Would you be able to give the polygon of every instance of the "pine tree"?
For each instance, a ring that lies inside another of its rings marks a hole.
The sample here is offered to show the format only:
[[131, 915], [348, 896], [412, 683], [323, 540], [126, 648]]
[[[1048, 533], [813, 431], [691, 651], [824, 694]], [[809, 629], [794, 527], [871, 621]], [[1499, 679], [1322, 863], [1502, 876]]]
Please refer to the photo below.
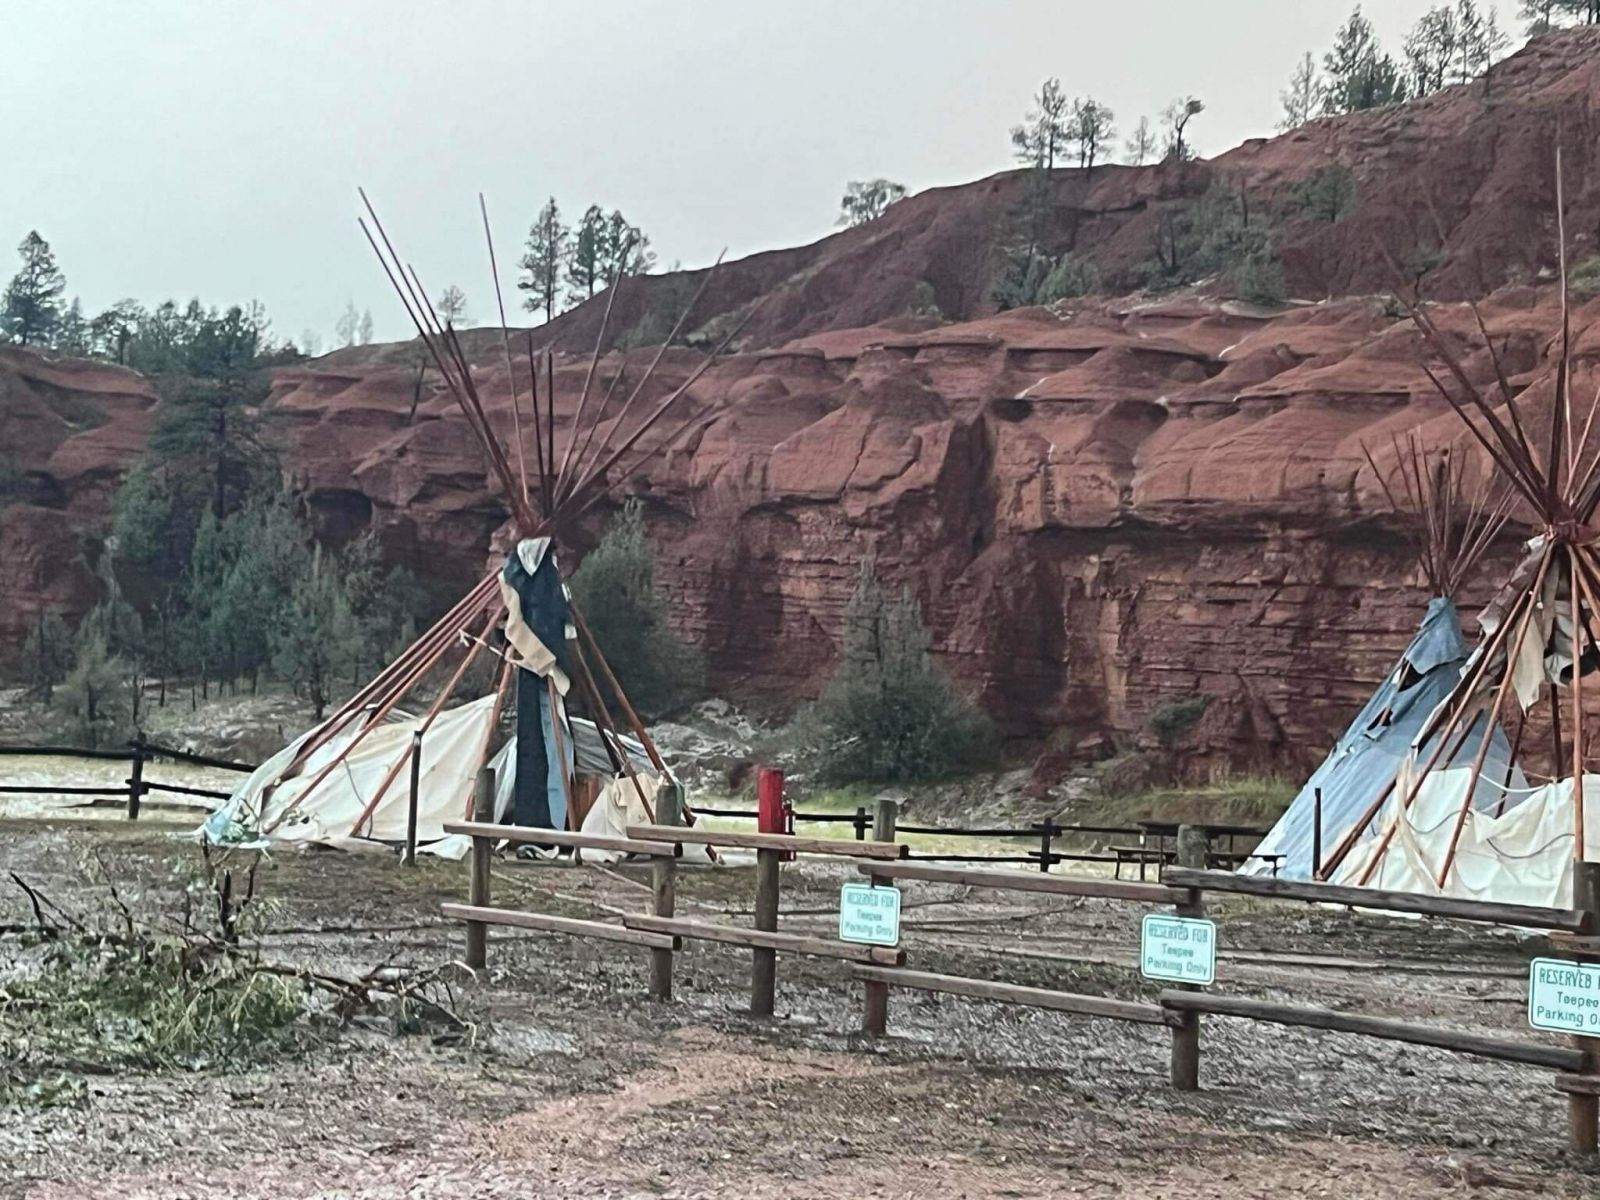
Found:
[[1164, 148], [1163, 162], [1185, 162], [1195, 157], [1193, 149], [1186, 141], [1186, 129], [1191, 120], [1205, 110], [1203, 102], [1191, 96], [1176, 98], [1163, 112], [1163, 121], [1166, 128], [1166, 144]]
[[108, 630], [108, 616], [103, 608], [96, 608], [85, 617], [76, 634], [72, 667], [53, 696], [53, 706], [65, 716], [68, 735], [85, 748], [93, 749], [110, 744], [132, 731], [127, 668], [112, 652]]
[[855, 590], [847, 607], [839, 663], [817, 702], [801, 716], [798, 729], [806, 760], [822, 778], [840, 782], [895, 782], [937, 778], [978, 760], [992, 743], [992, 734], [982, 716], [956, 689], [930, 656], [930, 637], [922, 621], [920, 606], [907, 588], [893, 599], [878, 584], [873, 559], [864, 559]]
[[1077, 148], [1078, 166], [1091, 176], [1096, 162], [1110, 149], [1116, 134], [1113, 110], [1091, 97], [1085, 97], [1072, 102], [1068, 127], [1068, 142]]
[[602, 281], [608, 285], [612, 278], [628, 277], [647, 273], [656, 261], [648, 239], [639, 227], [632, 225], [619, 210], [614, 210], [607, 216], [600, 244], [600, 265]]
[[1278, 124], [1279, 131], [1289, 131], [1304, 125], [1315, 116], [1321, 104], [1322, 86], [1318, 77], [1311, 52], [1307, 51], [1297, 66], [1288, 85], [1280, 94], [1283, 115]]
[[61, 317], [52, 339], [52, 348], [61, 353], [81, 357], [89, 355], [91, 346], [89, 324], [84, 316], [80, 300], [75, 296]]
[[531, 312], [543, 311], [546, 322], [554, 318], [562, 299], [562, 271], [567, 262], [571, 232], [562, 222], [556, 200], [552, 195], [541, 210], [530, 229], [524, 255], [518, 262], [525, 274], [516, 285], [526, 293], [524, 308]]
[[369, 344], [373, 341], [374, 331], [374, 323], [370, 310], [363, 310], [357, 329], [357, 338], [358, 344], [365, 345]]
[[470, 319], [467, 314], [467, 304], [465, 295], [461, 288], [453, 284], [446, 287], [435, 302], [435, 312], [441, 325], [449, 325], [457, 329], [465, 328]]
[[62, 318], [61, 298], [65, 290], [65, 281], [48, 243], [35, 231], [30, 231], [17, 249], [23, 265], [0, 296], [0, 332], [17, 344], [49, 346]]
[[589, 298], [608, 282], [603, 272], [604, 242], [606, 235], [606, 217], [599, 205], [589, 205], [573, 233], [566, 277], [569, 293]]
[[35, 614], [24, 643], [22, 655], [23, 680], [31, 697], [48, 704], [56, 687], [64, 680], [72, 665], [73, 646], [65, 625], [57, 612], [41, 610]]
[[1135, 166], [1142, 166], [1155, 155], [1156, 146], [1155, 135], [1148, 117], [1141, 116], [1140, 120], [1125, 144], [1126, 163]]
[[907, 190], [902, 184], [880, 177], [869, 180], [853, 180], [849, 182], [840, 202], [840, 211], [836, 224], [845, 227], [854, 227], [878, 218], [892, 205], [905, 197]]
[[1334, 46], [1324, 57], [1324, 70], [1328, 80], [1323, 99], [1324, 114], [1337, 115], [1366, 110], [1403, 101], [1406, 97], [1405, 82], [1400, 69], [1391, 56], [1382, 52], [1371, 23], [1362, 13], [1359, 4], [1337, 34]]
[[349, 347], [357, 344], [360, 330], [360, 314], [351, 300], [336, 323], [335, 330], [336, 339], [341, 346]]
[[1024, 122], [1011, 130], [1011, 139], [1017, 160], [1023, 164], [1048, 171], [1054, 168], [1057, 153], [1066, 143], [1069, 100], [1062, 91], [1059, 79], [1050, 78], [1043, 83]]
[[312, 554], [308, 569], [293, 582], [272, 635], [273, 666], [280, 676], [304, 696], [312, 706], [314, 722], [322, 722], [338, 673], [355, 649], [356, 629], [345, 591], [334, 564], [318, 550]]

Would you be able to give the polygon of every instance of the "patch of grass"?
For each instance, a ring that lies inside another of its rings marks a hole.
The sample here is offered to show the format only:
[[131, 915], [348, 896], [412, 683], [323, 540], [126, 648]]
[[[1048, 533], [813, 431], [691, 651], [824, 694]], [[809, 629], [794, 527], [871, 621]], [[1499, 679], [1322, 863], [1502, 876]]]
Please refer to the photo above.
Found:
[[1079, 823], [1117, 825], [1140, 820], [1269, 826], [1278, 819], [1300, 787], [1287, 778], [1268, 776], [1240, 776], [1219, 783], [1190, 787], [1160, 787], [1126, 795], [1089, 797], [1072, 806], [1071, 819]]

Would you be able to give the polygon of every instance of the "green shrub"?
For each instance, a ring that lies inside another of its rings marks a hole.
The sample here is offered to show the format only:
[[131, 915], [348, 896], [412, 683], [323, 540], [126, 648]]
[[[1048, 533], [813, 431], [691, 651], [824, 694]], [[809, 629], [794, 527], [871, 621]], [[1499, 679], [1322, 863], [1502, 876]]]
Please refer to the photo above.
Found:
[[1569, 266], [1568, 273], [1568, 289], [1575, 294], [1586, 296], [1600, 294], [1600, 255], [1591, 255]]
[[1198, 722], [1210, 703], [1210, 697], [1195, 695], [1170, 702], [1157, 709], [1150, 719], [1150, 726], [1164, 746], [1171, 747]]
[[[584, 559], [571, 581], [574, 603], [581, 612], [589, 630], [633, 706], [646, 717], [660, 716], [696, 698], [702, 689], [703, 667], [698, 655], [684, 643], [667, 622], [664, 604], [653, 586], [653, 555], [646, 534], [640, 502], [631, 500], [611, 522], [600, 542]], [[607, 695], [607, 703], [615, 705], [616, 697]], [[598, 663], [590, 666], [599, 674]]]
[[1339, 222], [1354, 208], [1356, 193], [1354, 175], [1347, 167], [1335, 164], [1320, 169], [1294, 187], [1292, 195], [1295, 203], [1302, 215], [1314, 220], [1331, 224]]
[[979, 764], [991, 755], [995, 735], [986, 718], [960, 693], [932, 659], [919, 605], [908, 589], [892, 600], [879, 586], [871, 558], [863, 561], [860, 577], [847, 609], [840, 662], [817, 702], [802, 713], [797, 723], [802, 761], [824, 782], [900, 782], [938, 778]]

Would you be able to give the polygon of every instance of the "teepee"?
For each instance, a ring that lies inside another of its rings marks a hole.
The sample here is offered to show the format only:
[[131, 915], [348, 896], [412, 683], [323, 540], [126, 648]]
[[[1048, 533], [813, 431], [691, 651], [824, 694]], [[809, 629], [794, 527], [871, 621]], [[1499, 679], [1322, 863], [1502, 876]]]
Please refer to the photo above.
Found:
[[[1445, 378], [1429, 371], [1436, 386], [1521, 502], [1539, 532], [1526, 543], [1524, 556], [1479, 618], [1483, 638], [1461, 671], [1460, 679], [1422, 725], [1384, 802], [1346, 838], [1323, 872], [1333, 882], [1517, 903], [1570, 906], [1574, 862], [1600, 858], [1600, 777], [1590, 773], [1591, 745], [1586, 711], [1595, 683], [1585, 679], [1600, 663], [1595, 640], [1600, 564], [1593, 521], [1600, 498], [1600, 450], [1589, 449], [1600, 391], [1580, 421], [1572, 399], [1572, 346], [1558, 154], [1557, 200], [1561, 250], [1562, 309], [1553, 397], [1546, 430], [1513, 391], [1480, 318], [1477, 324], [1495, 367], [1496, 402], [1475, 385], [1425, 305], [1411, 307], [1416, 326], [1445, 370]], [[1481, 738], [1469, 763], [1460, 760], [1476, 729], [1513, 720], [1529, 734], [1518, 757], [1527, 780], [1508, 784], [1488, 762], [1493, 739]], [[1530, 746], [1549, 738], [1549, 772], [1538, 774], [1531, 767]], [[1484, 787], [1504, 795], [1487, 807], [1477, 800]]]
[[[516, 706], [516, 733], [495, 761], [500, 789], [497, 817], [539, 828], [579, 828], [583, 818], [573, 792], [586, 755], [602, 798], [588, 807], [600, 825], [654, 821], [654, 795], [671, 775], [562, 580], [558, 556], [574, 522], [657, 453], [716, 414], [693, 402], [690, 389], [737, 337], [745, 322], [736, 323], [681, 384], [662, 390], [655, 371], [717, 273], [714, 265], [641, 375], [626, 388], [624, 363], [600, 394], [600, 365], [621, 276], [614, 277], [571, 420], [557, 420], [553, 347], [537, 348], [529, 331], [524, 355], [513, 354], [485, 204], [480, 204], [511, 392], [509, 430], [491, 423], [461, 341], [450, 324], [440, 322], [415, 271], [400, 258], [363, 191], [366, 218], [358, 222], [483, 454], [510, 513], [515, 539], [501, 567], [479, 579], [445, 615], [322, 723], [297, 738], [248, 778], [204, 832], [237, 840], [276, 838], [340, 845], [405, 840], [413, 823], [418, 844], [443, 837], [442, 823], [471, 815], [473, 778], [491, 759], [493, 735], [508, 700]], [[471, 667], [484, 656], [501, 661], [492, 693], [451, 705]], [[617, 731], [602, 693], [605, 687], [631, 728], [632, 738]], [[573, 702], [588, 712], [588, 722], [574, 722]], [[405, 713], [402, 703], [420, 704], [433, 691], [420, 713]], [[660, 426], [666, 434], [643, 440]]]
[[[1417, 518], [1421, 528], [1416, 540], [1417, 561], [1433, 595], [1411, 641], [1329, 753], [1241, 869], [1241, 873], [1307, 879], [1319, 877], [1330, 852], [1357, 827], [1366, 828], [1373, 813], [1387, 797], [1417, 735], [1435, 708], [1452, 692], [1470, 655], [1454, 597], [1499, 533], [1506, 518], [1508, 496], [1494, 497], [1492, 475], [1469, 489], [1459, 455], [1448, 449], [1430, 457], [1415, 437], [1393, 443], [1398, 485], [1392, 487], [1369, 451], [1367, 458], [1397, 516]], [[1490, 744], [1484, 770], [1510, 781], [1512, 752], [1499, 725], [1489, 727]], [[1481, 722], [1454, 753], [1452, 763], [1472, 761], [1485, 731]], [[1476, 803], [1493, 803], [1497, 799], [1486, 789]]]

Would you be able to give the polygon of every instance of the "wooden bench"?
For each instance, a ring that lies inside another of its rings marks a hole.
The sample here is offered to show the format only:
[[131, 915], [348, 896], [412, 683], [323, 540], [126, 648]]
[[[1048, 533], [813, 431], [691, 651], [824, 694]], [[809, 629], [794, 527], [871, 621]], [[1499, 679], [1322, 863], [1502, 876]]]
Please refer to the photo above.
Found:
[[1157, 848], [1145, 845], [1135, 846], [1124, 846], [1114, 845], [1108, 847], [1116, 856], [1114, 878], [1121, 879], [1120, 871], [1124, 865], [1138, 864], [1139, 870], [1139, 880], [1146, 880], [1147, 864], [1156, 864], [1158, 871], [1158, 878], [1163, 868], [1176, 862], [1176, 851]]

